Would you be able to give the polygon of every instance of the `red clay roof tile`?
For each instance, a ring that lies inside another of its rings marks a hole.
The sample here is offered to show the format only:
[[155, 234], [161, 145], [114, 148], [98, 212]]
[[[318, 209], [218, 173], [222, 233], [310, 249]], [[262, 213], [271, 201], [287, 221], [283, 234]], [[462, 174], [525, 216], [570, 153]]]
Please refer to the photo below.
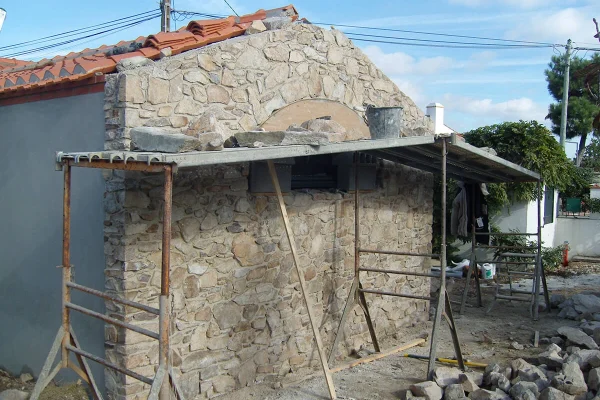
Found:
[[[120, 60], [136, 56], [141, 56], [151, 59], [158, 58], [162, 49], [170, 47], [173, 55], [244, 34], [253, 21], [266, 19], [268, 15], [287, 15], [295, 21], [299, 16], [293, 5], [283, 7], [266, 11], [261, 9], [252, 14], [236, 17], [231, 16], [224, 19], [191, 21], [187, 26], [174, 32], [162, 32], [146, 37], [141, 36], [131, 41], [121, 41], [114, 45], [103, 45], [95, 49], [87, 48], [78, 52], [72, 52], [64, 56], [55, 56], [50, 60], [44, 59], [37, 62], [12, 59], [0, 58], [0, 99], [12, 96], [17, 92], [21, 93], [47, 90], [75, 81], [97, 81], [93, 77], [98, 73], [110, 73], [116, 71], [116, 65]], [[113, 54], [118, 47], [119, 54]], [[131, 51], [123, 52], [129, 47]]]

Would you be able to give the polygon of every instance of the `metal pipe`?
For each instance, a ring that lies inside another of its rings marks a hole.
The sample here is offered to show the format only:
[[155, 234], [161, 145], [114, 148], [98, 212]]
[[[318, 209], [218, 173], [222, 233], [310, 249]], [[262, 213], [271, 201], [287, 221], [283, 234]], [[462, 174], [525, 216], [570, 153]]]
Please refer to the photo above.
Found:
[[[169, 306], [170, 250], [172, 207], [173, 170], [171, 165], [164, 167], [164, 196], [163, 219], [162, 246], [161, 292], [159, 300], [159, 307], [160, 311], [159, 318], [159, 366], [168, 367], [170, 346], [169, 339], [170, 315]], [[169, 381], [168, 374], [166, 374], [160, 390], [159, 400], [170, 400], [170, 396]]]
[[424, 296], [412, 295], [396, 293], [392, 292], [382, 291], [367, 289], [359, 289], [359, 292], [375, 294], [378, 294], [388, 296], [400, 297], [414, 299], [424, 300], [428, 300], [430, 301], [434, 299], [433, 297]]
[[154, 339], [159, 339], [159, 335], [156, 333], [146, 329], [109, 317], [105, 315], [75, 304], [68, 302], [65, 305], [65, 307], [82, 313], [83, 314], [102, 320], [110, 324], [122, 327], [141, 334], [150, 337]]
[[152, 380], [137, 373], [128, 369], [120, 367], [117, 365], [94, 355], [85, 351], [79, 349], [68, 344], [66, 347], [67, 350], [91, 360], [112, 369], [122, 373], [131, 377], [147, 384], [151, 385], [153, 381]]
[[505, 261], [487, 260], [489, 261], [481, 260], [477, 260], [476, 263], [484, 263], [505, 264], [513, 264], [534, 265], [537, 263], [534, 261]]
[[447, 211], [446, 207], [447, 187], [447, 143], [445, 137], [441, 141], [442, 145], [441, 152], [442, 191], [441, 196], [441, 232], [440, 261], [440, 284], [439, 293], [432, 333], [427, 374], [427, 380], [432, 379], [435, 365], [436, 353], [439, 325], [441, 322], [442, 312], [445, 308], [446, 274], [446, 227]]
[[517, 301], [530, 302], [530, 300], [529, 298], [514, 296], [510, 296], [498, 294], [495, 295], [496, 299], [507, 300], [513, 300]]
[[[535, 233], [528, 233], [508, 232], [476, 232], [475, 235], [480, 236], [484, 235], [495, 236], [536, 236], [539, 234]], [[500, 246], [503, 248], [507, 248], [507, 246]], [[518, 248], [524, 248], [522, 247], [518, 246], [520, 247]]]
[[[534, 289], [534, 293], [539, 293], [541, 277], [542, 260], [541, 259], [541, 249], [542, 237], [541, 226], [542, 222], [541, 217], [542, 213], [541, 208], [541, 202], [542, 190], [541, 181], [538, 179], [537, 184], [538, 195], [537, 198], [537, 242], [538, 252], [536, 260], [537, 261], [535, 270], [536, 272]], [[533, 314], [534, 320], [538, 320], [539, 316], [539, 297], [535, 294], [533, 301], [533, 308], [534, 306]], [[549, 304], [545, 305], [550, 308]]]
[[63, 368], [68, 368], [68, 353], [65, 347], [71, 343], [70, 330], [70, 312], [66, 304], [70, 302], [70, 289], [66, 284], [71, 281], [70, 249], [71, 225], [71, 169], [70, 165], [64, 165], [63, 212], [63, 238], [62, 261], [62, 323], [64, 334], [62, 345], [62, 364]]
[[360, 257], [360, 210], [359, 185], [359, 166], [360, 162], [359, 157], [359, 153], [356, 152], [355, 155], [354, 173], [355, 187], [355, 194], [354, 198], [355, 202], [355, 222], [355, 227], [354, 254], [355, 280], [358, 284], [359, 279]]
[[493, 248], [500, 249], [537, 249], [537, 246], [506, 246], [488, 245], [484, 245], [476, 244], [477, 249], [478, 248], [484, 248], [495, 249]]
[[389, 255], [413, 256], [422, 257], [439, 257], [440, 255], [441, 254], [429, 253], [423, 253], [405, 252], [395, 251], [379, 250], [359, 248], [358, 251], [362, 253], [384, 254]]
[[364, 272], [373, 272], [384, 273], [395, 274], [413, 276], [417, 276], [435, 278], [439, 278], [439, 276], [437, 275], [424, 273], [412, 272], [408, 272], [389, 270], [382, 269], [368, 268], [359, 268], [359, 271]]
[[152, 314], [159, 315], [160, 313], [158, 309], [135, 302], [131, 301], [107, 294], [107, 293], [100, 291], [84, 286], [72, 282], [68, 282], [67, 286], [71, 288], [109, 300], [128, 306], [142, 310]]

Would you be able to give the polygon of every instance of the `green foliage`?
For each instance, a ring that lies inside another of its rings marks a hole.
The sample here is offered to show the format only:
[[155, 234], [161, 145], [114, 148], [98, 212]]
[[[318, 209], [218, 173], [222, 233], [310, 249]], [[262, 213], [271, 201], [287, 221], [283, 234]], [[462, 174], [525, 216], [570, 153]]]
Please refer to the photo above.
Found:
[[596, 172], [600, 172], [600, 139], [597, 137], [593, 137], [591, 142], [586, 148], [584, 152], [582, 163], [582, 167], [588, 168]]
[[564, 245], [560, 245], [555, 247], [543, 247], [541, 252], [542, 256], [542, 260], [544, 267], [545, 271], [550, 273], [555, 272], [558, 270], [562, 263], [563, 257]]
[[[566, 189], [571, 181], [571, 177], [575, 172], [575, 168], [566, 156], [562, 148], [545, 126], [535, 121], [520, 121], [518, 122], [507, 122], [500, 124], [482, 127], [466, 133], [464, 138], [468, 143], [478, 147], [491, 147], [496, 151], [498, 156], [529, 169], [539, 173], [542, 177], [546, 185], [561, 190]], [[495, 212], [511, 201], [530, 201], [536, 199], [538, 195], [535, 183], [489, 184], [490, 195], [487, 200], [491, 211]]]
[[[598, 88], [591, 85], [589, 90], [585, 82], [586, 77], [582, 72], [591, 64], [600, 63], [600, 55], [594, 54], [591, 59], [585, 59], [578, 57], [572, 57], [570, 69], [569, 99], [566, 137], [571, 138], [589, 134], [593, 130], [592, 125], [594, 118], [598, 112], [597, 98]], [[550, 104], [548, 118], [552, 121], [552, 132], [559, 135], [561, 118], [563, 89], [563, 83], [566, 59], [562, 56], [553, 56], [548, 68], [545, 72], [549, 92], [558, 103]]]

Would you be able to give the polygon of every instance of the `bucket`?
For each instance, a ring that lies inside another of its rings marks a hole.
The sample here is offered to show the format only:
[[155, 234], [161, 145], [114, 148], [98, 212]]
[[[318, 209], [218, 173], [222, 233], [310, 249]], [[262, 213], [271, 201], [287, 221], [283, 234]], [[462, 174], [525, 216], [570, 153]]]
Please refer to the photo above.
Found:
[[380, 108], [374, 107], [368, 107], [366, 110], [366, 114], [368, 121], [371, 138], [376, 139], [399, 138], [403, 114], [403, 107], [384, 107]]
[[483, 267], [483, 279], [492, 279], [495, 275], [496, 271], [495, 270], [495, 264], [488, 263], [484, 263], [482, 267]]

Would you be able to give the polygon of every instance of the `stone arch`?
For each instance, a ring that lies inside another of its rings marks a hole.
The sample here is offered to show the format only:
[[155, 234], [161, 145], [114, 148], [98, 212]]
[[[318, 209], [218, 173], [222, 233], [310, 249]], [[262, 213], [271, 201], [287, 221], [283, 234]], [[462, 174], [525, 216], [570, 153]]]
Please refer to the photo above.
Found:
[[327, 99], [306, 99], [295, 102], [273, 112], [260, 126], [268, 131], [274, 131], [285, 130], [292, 124], [300, 124], [305, 121], [325, 116], [329, 116], [345, 128], [347, 133], [346, 140], [355, 140], [365, 138], [370, 138], [369, 130], [362, 116], [349, 107], [339, 102]]

